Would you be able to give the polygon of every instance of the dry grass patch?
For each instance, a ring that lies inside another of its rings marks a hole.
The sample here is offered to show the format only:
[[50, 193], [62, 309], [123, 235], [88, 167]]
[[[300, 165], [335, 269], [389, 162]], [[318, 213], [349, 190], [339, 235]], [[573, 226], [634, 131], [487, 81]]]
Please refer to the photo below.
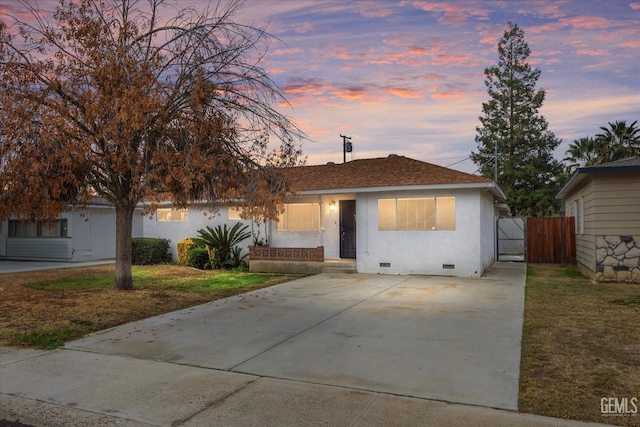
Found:
[[529, 265], [526, 290], [520, 381], [519, 411], [549, 416], [611, 424], [640, 426], [640, 415], [623, 417], [601, 416], [601, 399], [605, 397], [629, 398], [640, 397], [640, 286], [627, 284], [594, 284], [570, 266], [540, 265]]
[[288, 281], [301, 276], [233, 272], [205, 271], [177, 266], [154, 266], [134, 267], [134, 291], [120, 291], [113, 288], [114, 265], [97, 266], [0, 275], [3, 290], [0, 294], [0, 345], [17, 345], [46, 348], [56, 347], [67, 341], [92, 332], [157, 315]]

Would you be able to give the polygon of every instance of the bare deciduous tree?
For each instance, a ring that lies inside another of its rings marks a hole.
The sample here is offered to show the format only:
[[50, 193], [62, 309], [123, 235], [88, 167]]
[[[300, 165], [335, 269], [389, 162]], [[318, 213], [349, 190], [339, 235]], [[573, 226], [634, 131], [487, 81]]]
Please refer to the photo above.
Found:
[[[252, 215], [275, 216], [274, 208], [289, 190], [279, 171], [281, 167], [299, 164], [301, 155], [299, 143], [305, 136], [290, 119], [275, 110], [274, 104], [286, 98], [264, 68], [264, 56], [273, 38], [263, 29], [239, 24], [232, 19], [243, 3], [235, 0], [227, 5], [218, 3], [200, 11], [163, 0], [62, 0], [52, 17], [47, 17], [26, 1], [20, 1], [19, 14], [5, 14], [0, 22], [0, 171], [0, 219], [15, 215], [21, 218], [55, 218], [65, 209], [85, 207], [92, 197], [100, 196], [114, 205], [116, 216], [116, 288], [131, 289], [131, 237], [134, 209], [142, 202], [172, 201], [180, 208], [193, 201], [240, 200], [250, 206]], [[276, 150], [269, 144], [270, 138], [278, 141]]]

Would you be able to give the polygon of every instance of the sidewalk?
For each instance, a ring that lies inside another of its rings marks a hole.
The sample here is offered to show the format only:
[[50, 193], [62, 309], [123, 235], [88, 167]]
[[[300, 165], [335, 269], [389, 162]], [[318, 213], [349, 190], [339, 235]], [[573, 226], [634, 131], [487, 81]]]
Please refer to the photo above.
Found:
[[578, 426], [596, 425], [482, 407], [448, 403], [304, 382], [278, 379], [240, 373], [66, 349], [47, 351], [0, 348], [0, 420], [16, 421], [35, 426], [251, 426], [315, 426], [319, 425], [346, 426]]
[[0, 274], [7, 273], [13, 273], [45, 270], [83, 267], [97, 265], [114, 264], [116, 260], [102, 260], [96, 261], [74, 262], [39, 261], [28, 261], [6, 260], [2, 259], [0, 262]]

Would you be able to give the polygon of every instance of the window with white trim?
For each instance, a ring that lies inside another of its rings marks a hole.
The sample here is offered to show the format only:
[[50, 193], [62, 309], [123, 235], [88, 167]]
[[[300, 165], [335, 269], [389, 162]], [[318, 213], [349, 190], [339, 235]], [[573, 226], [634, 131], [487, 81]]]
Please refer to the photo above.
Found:
[[176, 221], [188, 221], [188, 210], [186, 209], [161, 208], [158, 208], [156, 214], [157, 221], [161, 222]]
[[318, 203], [291, 203], [284, 205], [284, 211], [279, 216], [279, 220], [277, 224], [277, 231], [318, 231], [320, 228], [320, 209]]
[[404, 198], [382, 199], [378, 199], [378, 212], [379, 230], [455, 230], [455, 197], [433, 197], [429, 198]]
[[9, 220], [8, 237], [13, 238], [35, 237], [36, 238], [64, 238], [68, 237], [68, 219], [58, 219], [58, 220], [42, 222], [25, 222], [18, 220]]
[[242, 220], [241, 216], [242, 210], [241, 208], [229, 206], [227, 210], [227, 219], [230, 220]]
[[584, 198], [582, 196], [574, 201], [574, 208], [575, 230], [576, 234], [584, 234]]

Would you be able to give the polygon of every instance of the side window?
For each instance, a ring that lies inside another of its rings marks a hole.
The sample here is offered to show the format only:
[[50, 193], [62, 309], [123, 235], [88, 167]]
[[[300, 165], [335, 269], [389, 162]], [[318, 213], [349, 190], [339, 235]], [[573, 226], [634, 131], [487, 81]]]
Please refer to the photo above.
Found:
[[158, 208], [156, 212], [156, 217], [157, 221], [161, 222], [166, 221], [188, 221], [188, 209]]

